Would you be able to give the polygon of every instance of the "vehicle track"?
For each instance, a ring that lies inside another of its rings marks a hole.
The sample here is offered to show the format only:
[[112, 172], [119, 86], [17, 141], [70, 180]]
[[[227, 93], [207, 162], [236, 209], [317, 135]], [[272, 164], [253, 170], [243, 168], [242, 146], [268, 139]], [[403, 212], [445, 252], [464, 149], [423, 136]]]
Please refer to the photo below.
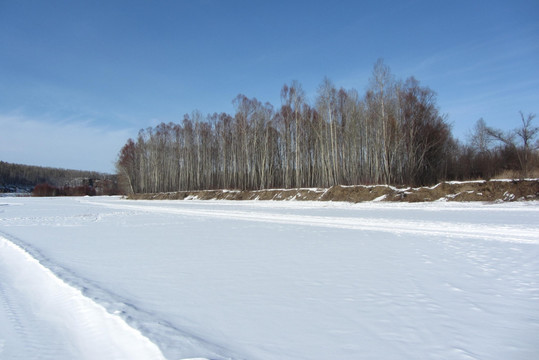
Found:
[[260, 211], [214, 210], [173, 207], [161, 205], [157, 206], [133, 204], [114, 204], [96, 201], [88, 201], [89, 204], [124, 210], [174, 214], [185, 216], [204, 217], [284, 224], [336, 228], [393, 233], [398, 234], [413, 234], [489, 240], [506, 242], [539, 244], [538, 228], [526, 229], [515, 226], [507, 226], [458, 223], [441, 221], [421, 221], [383, 218], [320, 216], [289, 214], [279, 214]]
[[[69, 348], [65, 342], [60, 338], [53, 342], [49, 341], [43, 341], [43, 334], [50, 333], [55, 330], [49, 327], [46, 322], [42, 322], [33, 312], [27, 301], [21, 301], [21, 294], [20, 287], [25, 285], [16, 283], [17, 278], [13, 276], [2, 276], [2, 280], [0, 283], [0, 319], [5, 318], [1, 327], [7, 334], [10, 342], [4, 341], [0, 349], [0, 358], [13, 359], [56, 359], [58, 353], [66, 353], [65, 348]], [[6, 265], [12, 259], [6, 259], [5, 248], [6, 244], [3, 240], [0, 244], [0, 273], [4, 275], [13, 275]], [[10, 333], [15, 336], [9, 336]], [[15, 339], [15, 343], [11, 343]]]
[[151, 343], [138, 332], [130, 327], [117, 317], [108, 313], [101, 307], [61, 280], [22, 249], [0, 236], [0, 322], [0, 359], [93, 359], [102, 358], [163, 359], [162, 355], [155, 345]]

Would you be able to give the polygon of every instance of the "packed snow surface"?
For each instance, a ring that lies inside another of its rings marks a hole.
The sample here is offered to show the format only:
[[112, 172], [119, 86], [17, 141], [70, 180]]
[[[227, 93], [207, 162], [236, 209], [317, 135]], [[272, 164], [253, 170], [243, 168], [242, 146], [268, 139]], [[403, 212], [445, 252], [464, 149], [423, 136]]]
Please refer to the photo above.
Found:
[[116, 197], [86, 198], [0, 198], [0, 359], [19, 359], [334, 359], [539, 359], [539, 202], [491, 204], [473, 203], [365, 203], [226, 201], [128, 201]]

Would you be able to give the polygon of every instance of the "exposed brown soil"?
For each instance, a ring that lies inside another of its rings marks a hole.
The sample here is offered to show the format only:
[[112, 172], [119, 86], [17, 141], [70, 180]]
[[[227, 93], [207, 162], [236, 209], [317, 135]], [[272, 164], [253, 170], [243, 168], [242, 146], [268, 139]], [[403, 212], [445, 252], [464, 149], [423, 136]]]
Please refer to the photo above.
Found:
[[136, 194], [129, 197], [131, 199], [163, 199], [180, 200], [191, 199], [208, 200], [212, 199], [233, 200], [289, 200], [312, 201], [341, 201], [354, 203], [368, 201], [393, 201], [418, 202], [442, 200], [451, 201], [477, 201], [492, 202], [534, 200], [539, 200], [539, 179], [531, 180], [502, 180], [455, 182], [444, 182], [432, 187], [409, 188], [378, 185], [334, 186], [328, 189], [276, 189], [251, 191], [229, 190], [182, 191], [176, 192], [152, 194]]

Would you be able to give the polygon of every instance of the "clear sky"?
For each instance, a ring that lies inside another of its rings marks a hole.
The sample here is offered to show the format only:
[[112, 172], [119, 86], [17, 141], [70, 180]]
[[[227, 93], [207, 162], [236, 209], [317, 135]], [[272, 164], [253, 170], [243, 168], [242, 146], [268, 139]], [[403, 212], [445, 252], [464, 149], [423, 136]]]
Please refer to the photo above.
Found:
[[233, 112], [232, 99], [240, 93], [280, 106], [280, 90], [282, 85], [298, 79], [312, 102], [325, 75], [338, 87], [353, 88], [364, 94], [375, 61], [382, 57], [398, 80], [413, 76], [437, 93], [440, 111], [447, 115], [455, 136], [463, 141], [477, 119], [483, 117], [490, 126], [511, 130], [519, 125], [519, 112], [539, 113], [539, 0], [473, 1], [402, 0], [398, 1], [231, 1], [220, 0], [136, 1], [53, 1], [0, 0], [0, 160], [35, 165], [113, 172], [117, 153], [129, 137], [136, 137], [138, 130], [161, 122], [180, 121], [183, 115], [197, 109], [204, 113]]

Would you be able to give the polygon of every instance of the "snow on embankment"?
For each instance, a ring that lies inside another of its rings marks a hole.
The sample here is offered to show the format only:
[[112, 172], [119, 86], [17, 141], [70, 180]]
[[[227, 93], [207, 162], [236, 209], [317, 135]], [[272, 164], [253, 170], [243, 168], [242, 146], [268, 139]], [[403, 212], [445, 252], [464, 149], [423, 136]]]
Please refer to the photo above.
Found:
[[356, 203], [366, 201], [397, 201], [412, 202], [435, 201], [502, 201], [535, 200], [539, 199], [539, 179], [527, 179], [525, 180], [484, 180], [459, 182], [455, 181], [443, 182], [431, 187], [423, 187], [415, 188], [405, 187], [399, 188], [387, 185], [362, 185], [344, 186], [338, 185], [327, 189], [321, 188], [283, 189], [255, 190], [221, 190], [181, 191], [168, 193], [150, 194], [140, 194], [130, 195], [131, 199], [156, 199], [163, 200], [167, 199], [190, 200], [194, 199], [205, 200], [217, 199], [222, 200], [292, 200], [323, 201], [344, 201]]
[[24, 359], [164, 359], [161, 351], [138, 331], [127, 325], [120, 317], [110, 314], [102, 307], [83, 295], [80, 291], [68, 285], [56, 276], [25, 251], [5, 238], [0, 237], [0, 335], [7, 336], [7, 340], [0, 337], [0, 358]]

